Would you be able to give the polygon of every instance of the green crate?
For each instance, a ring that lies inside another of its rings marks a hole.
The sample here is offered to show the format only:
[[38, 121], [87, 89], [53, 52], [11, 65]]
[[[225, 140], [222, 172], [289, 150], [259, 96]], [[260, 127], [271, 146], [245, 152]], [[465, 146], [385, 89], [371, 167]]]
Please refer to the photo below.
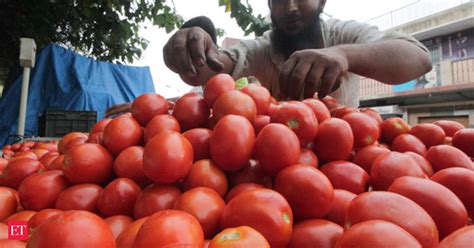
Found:
[[39, 118], [39, 137], [61, 137], [71, 132], [89, 132], [94, 124], [97, 122], [97, 111], [85, 111], [63, 110], [45, 110]]

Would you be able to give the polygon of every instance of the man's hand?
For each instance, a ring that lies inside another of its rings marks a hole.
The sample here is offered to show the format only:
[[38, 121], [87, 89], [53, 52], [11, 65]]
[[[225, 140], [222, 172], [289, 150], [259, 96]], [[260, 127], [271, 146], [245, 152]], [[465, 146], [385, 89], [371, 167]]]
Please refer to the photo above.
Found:
[[185, 28], [178, 31], [173, 35], [164, 47], [163, 50], [165, 64], [173, 71], [185, 77], [195, 77], [199, 72], [199, 68], [207, 64], [208, 67], [214, 71], [218, 72], [224, 70], [224, 64], [219, 59], [219, 52], [217, 48], [214, 44], [209, 34], [199, 27], [194, 27], [190, 28]]
[[105, 117], [109, 117], [115, 115], [128, 112], [131, 112], [132, 102], [127, 102], [129, 103], [116, 104], [106, 110], [106, 112]]
[[347, 58], [342, 51], [336, 47], [322, 49], [310, 49], [294, 52], [290, 57], [283, 65], [279, 80], [281, 97], [293, 99], [309, 98], [313, 96], [317, 91], [319, 98], [323, 98], [330, 93], [336, 90], [340, 84], [340, 78], [347, 73], [349, 67]]

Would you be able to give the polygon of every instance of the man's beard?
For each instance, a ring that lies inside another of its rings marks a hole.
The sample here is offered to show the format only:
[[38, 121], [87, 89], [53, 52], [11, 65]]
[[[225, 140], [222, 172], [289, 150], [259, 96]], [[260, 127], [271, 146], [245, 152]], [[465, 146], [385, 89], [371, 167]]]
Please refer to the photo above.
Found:
[[323, 48], [323, 42], [320, 21], [320, 15], [322, 11], [319, 7], [314, 14], [310, 19], [305, 21], [305, 25], [302, 31], [292, 34], [287, 33], [277, 26], [274, 15], [271, 16], [273, 28], [271, 39], [273, 45], [276, 51], [280, 52], [287, 58], [294, 52], [299, 50], [308, 49]]

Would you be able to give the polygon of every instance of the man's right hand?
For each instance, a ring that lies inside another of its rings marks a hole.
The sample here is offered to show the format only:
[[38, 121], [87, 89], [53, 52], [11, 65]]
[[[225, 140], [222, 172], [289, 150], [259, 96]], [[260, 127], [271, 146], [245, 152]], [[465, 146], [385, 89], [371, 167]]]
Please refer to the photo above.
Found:
[[199, 27], [192, 27], [178, 30], [170, 39], [164, 47], [163, 50], [165, 64], [173, 71], [185, 77], [192, 78], [196, 77], [200, 72], [202, 67], [206, 65], [212, 70], [216, 72], [221, 72], [224, 68], [224, 63], [219, 60], [219, 52], [212, 40], [209, 34]]

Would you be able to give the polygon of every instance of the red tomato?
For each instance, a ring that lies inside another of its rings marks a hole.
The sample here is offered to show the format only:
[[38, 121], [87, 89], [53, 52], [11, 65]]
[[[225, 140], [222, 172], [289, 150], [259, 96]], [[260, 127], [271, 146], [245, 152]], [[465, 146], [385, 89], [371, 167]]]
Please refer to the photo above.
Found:
[[[67, 247], [71, 248], [80, 247], [115, 247], [115, 242], [111, 231], [106, 222], [96, 215], [87, 211], [73, 210], [53, 217], [46, 221], [33, 232], [28, 241], [28, 247], [40, 248], [59, 247]], [[61, 231], [58, 232], [59, 225]]]
[[284, 168], [298, 163], [301, 151], [299, 139], [293, 131], [285, 125], [277, 123], [272, 123], [267, 125], [262, 129], [257, 137], [255, 144], [256, 156], [265, 173], [271, 176], [275, 175]]
[[0, 203], [1, 201], [0, 208], [0, 222], [2, 221], [16, 212], [18, 206], [17, 202], [16, 197], [13, 190], [9, 188], [5, 187], [0, 187]]
[[330, 110], [331, 116], [334, 118], [338, 118], [342, 119], [346, 114], [360, 112], [358, 109], [350, 107], [344, 106], [341, 106], [334, 108]]
[[474, 171], [463, 168], [454, 167], [441, 170], [434, 174], [430, 179], [446, 187], [454, 193], [463, 203], [466, 209], [472, 218], [474, 217]]
[[474, 147], [473, 143], [474, 137], [474, 128], [465, 128], [467, 129], [458, 130], [453, 137], [452, 142], [453, 146], [457, 147], [469, 156], [474, 158]]
[[141, 127], [139, 123], [133, 118], [126, 115], [122, 115], [113, 119], [106, 127], [103, 134], [103, 144], [112, 155], [118, 155], [120, 152], [129, 147], [139, 145], [143, 142], [143, 132]]
[[97, 133], [92, 133], [90, 134], [88, 139], [87, 139], [86, 143], [92, 143], [101, 144], [102, 146], [103, 142], [103, 132], [95, 132]]
[[185, 192], [184, 192], [176, 202], [174, 208], [174, 209], [184, 211], [190, 214], [196, 218], [199, 222], [202, 228], [205, 238], [212, 238], [216, 233], [219, 229], [219, 223], [225, 206], [225, 202], [217, 192], [209, 188], [205, 187], [197, 187]]
[[126, 227], [119, 235], [116, 239], [116, 244], [117, 248], [129, 248], [133, 247], [133, 244], [135, 240], [135, 238], [139, 230], [148, 217], [146, 217], [136, 220]]
[[326, 220], [318, 219], [312, 219], [310, 220], [303, 221], [294, 225], [293, 230], [292, 237], [290, 242], [287, 248], [313, 247], [328, 248], [332, 248], [343, 233], [343, 228], [336, 224]]
[[36, 154], [34, 152], [30, 151], [19, 151], [21, 152], [17, 152], [10, 160], [11, 161], [17, 159], [23, 158], [27, 158], [35, 160], [38, 160], [38, 158]]
[[0, 247], [11, 248], [24, 248], [26, 247], [26, 243], [19, 240], [13, 240], [3, 239], [5, 240], [0, 240]]
[[20, 185], [18, 191], [20, 199], [21, 205], [27, 210], [33, 210], [37, 211], [42, 210], [48, 208], [53, 208], [55, 204], [57, 198], [60, 193], [68, 187], [68, 182], [62, 172], [57, 170], [52, 170], [32, 175], [26, 178]]
[[63, 211], [62, 210], [54, 209], [45, 209], [40, 211], [35, 214], [29, 219], [28, 224], [29, 231], [30, 233], [41, 224], [48, 220], [48, 219], [52, 217], [63, 213]]
[[[9, 239], [8, 238], [8, 225], [2, 222], [0, 222], [0, 241], [5, 240]], [[1, 242], [0, 244], [0, 247], [10, 247], [8, 246], [1, 246]]]
[[275, 191], [267, 189], [257, 189], [250, 191], [244, 192], [238, 195], [227, 204], [222, 215], [221, 226], [222, 229], [244, 225], [252, 227], [263, 235], [272, 247], [286, 247], [291, 238], [293, 219], [292, 211], [287, 201], [282, 195]]
[[314, 150], [320, 161], [328, 162], [338, 160], [347, 160], [351, 153], [353, 146], [354, 142], [354, 138], [352, 130], [350, 125], [345, 121], [341, 119], [334, 118], [330, 118], [325, 121], [319, 125], [318, 135], [314, 141]]
[[65, 211], [70, 210], [83, 210], [88, 211], [94, 213], [98, 213], [97, 204], [100, 194], [104, 190], [100, 186], [93, 184], [77, 184], [63, 191], [58, 197], [55, 204], [55, 208]]
[[17, 190], [19, 186], [24, 179], [30, 175], [38, 172], [42, 167], [41, 162], [27, 158], [20, 158], [9, 162], [7, 166], [0, 175], [0, 186], [4, 186], [9, 187]]
[[423, 170], [415, 161], [410, 155], [402, 153], [396, 152], [391, 152], [380, 155], [373, 163], [370, 174], [370, 177], [372, 185], [375, 190], [387, 190], [392, 183], [395, 179], [403, 176], [426, 177], [426, 175]]
[[252, 190], [265, 188], [264, 186], [260, 184], [250, 183], [243, 183], [236, 186], [229, 191], [225, 198], [225, 202], [227, 203], [235, 197], [241, 193]]
[[425, 144], [419, 139], [417, 137], [410, 134], [401, 134], [394, 139], [392, 145], [392, 151], [402, 152], [408, 152], [408, 151], [416, 153], [422, 156], [425, 156], [427, 151]]
[[343, 118], [351, 127], [354, 137], [354, 147], [363, 147], [374, 144], [378, 140], [380, 132], [380, 125], [369, 116], [366, 114], [355, 112], [346, 114]]
[[36, 148], [39, 148], [46, 149], [52, 152], [58, 152], [58, 141], [50, 141], [52, 142], [42, 143], [37, 144]]
[[57, 152], [50, 152], [46, 154], [45, 154], [40, 161], [43, 166], [44, 164], [45, 168], [49, 168], [49, 167], [54, 160], [59, 156], [59, 153]]
[[69, 181], [74, 184], [89, 183], [104, 184], [112, 177], [113, 171], [113, 159], [109, 152], [102, 146], [98, 144], [86, 143], [75, 148], [65, 155], [62, 167], [64, 174]]
[[242, 116], [234, 115], [227, 115], [220, 119], [215, 127], [211, 136], [210, 143], [210, 152], [212, 158], [221, 169], [228, 171], [235, 171], [243, 168], [251, 157], [255, 142], [255, 133], [252, 125], [250, 121]]
[[[327, 95], [329, 96], [323, 97], [325, 98], [320, 99], [330, 111], [335, 108], [339, 106], [341, 106], [340, 105], [334, 97]], [[313, 95], [313, 98], [317, 98], [316, 92], [314, 97]]]
[[362, 168], [368, 173], [370, 173], [370, 172], [372, 165], [376, 158], [383, 154], [391, 152], [390, 151], [390, 150], [386, 148], [374, 145], [370, 145], [365, 147], [361, 150], [357, 152], [352, 160], [352, 162], [356, 164]]
[[105, 128], [112, 120], [112, 118], [106, 118], [101, 120], [95, 124], [93, 126], [90, 132], [89, 131], [89, 136], [95, 133], [99, 133], [104, 132]]
[[[347, 211], [346, 228], [359, 223], [371, 220], [378, 220], [387, 221], [397, 225], [404, 229], [412, 235], [421, 243], [423, 247], [436, 247], [438, 243], [438, 231], [433, 220], [425, 210], [413, 201], [401, 195], [392, 192], [376, 191], [363, 193], [352, 200]], [[395, 238], [390, 241], [395, 241]]]
[[115, 215], [124, 215], [133, 216], [134, 205], [137, 198], [141, 191], [141, 188], [134, 182], [130, 179], [126, 178], [117, 178], [107, 185], [101, 193], [98, 200], [97, 206], [99, 211], [102, 215], [107, 217]]
[[306, 165], [318, 168], [319, 162], [318, 158], [311, 149], [307, 148], [301, 148], [301, 151], [299, 161], [298, 163], [302, 165]]
[[464, 247], [472, 247], [474, 234], [474, 225], [470, 225], [459, 229], [451, 234], [447, 237], [442, 240], [439, 245], [438, 248], [443, 248]]
[[144, 130], [144, 140], [145, 144], [149, 142], [153, 137], [162, 132], [167, 130], [172, 131], [174, 131], [179, 133], [181, 132], [181, 128], [177, 119], [174, 117], [170, 115], [157, 115], [159, 116], [155, 116], [152, 120], [150, 120]]
[[179, 133], [172, 131], [163, 131], [148, 142], [145, 148], [143, 156], [143, 168], [147, 176], [155, 182], [163, 184], [176, 182], [184, 178], [189, 172], [191, 168], [193, 160], [193, 152], [191, 143]]
[[456, 195], [447, 188], [440, 184], [428, 179], [409, 177], [408, 176], [396, 179], [388, 190], [392, 192], [400, 194], [412, 200], [424, 209], [432, 217], [436, 224], [439, 234], [439, 238], [442, 239], [454, 231], [466, 225], [467, 223], [467, 212], [463, 204]]
[[459, 122], [446, 120], [440, 120], [433, 123], [434, 124], [441, 127], [444, 131], [446, 135], [446, 136], [451, 137], [458, 131], [465, 128], [465, 126]]
[[234, 115], [238, 115], [242, 116], [246, 118], [253, 124], [255, 120], [257, 112], [257, 108], [255, 103], [251, 97], [239, 91], [235, 90], [231, 90], [223, 93], [215, 102], [213, 108], [213, 115], [218, 121], [225, 116], [230, 114]]
[[174, 205], [177, 200], [181, 195], [180, 189], [175, 186], [171, 185], [155, 185], [153, 184], [144, 189], [138, 196], [135, 203], [134, 208], [134, 215], [136, 219], [146, 217], [151, 215], [159, 211], [169, 209], [173, 209]]
[[162, 247], [202, 247], [204, 241], [203, 232], [198, 221], [191, 215], [185, 212], [176, 210], [165, 210], [158, 212], [148, 218], [137, 233], [133, 247], [137, 248]]
[[200, 160], [205, 159], [209, 159], [210, 157], [210, 139], [212, 132], [212, 130], [205, 128], [195, 128], [187, 131], [182, 134], [191, 144], [193, 148], [194, 160], [194, 162]]
[[430, 162], [424, 157], [418, 154], [419, 153], [409, 152], [405, 152], [405, 154], [407, 154], [411, 156], [415, 161], [422, 169], [427, 176], [430, 177], [432, 176], [434, 172]]
[[[322, 172], [313, 167], [298, 165], [294, 165], [284, 169], [276, 175], [274, 189], [283, 195], [288, 201], [291, 207], [296, 220], [303, 220], [311, 218], [321, 218], [329, 213], [333, 201], [334, 189], [329, 180]], [[304, 197], [302, 194], [304, 191]]]
[[32, 150], [37, 156], [38, 160], [41, 160], [44, 156], [50, 152], [49, 150], [38, 148], [36, 148]]
[[222, 94], [227, 91], [234, 90], [235, 90], [235, 82], [233, 78], [229, 75], [228, 74], [220, 73], [210, 78], [207, 82], [203, 92], [204, 99], [208, 107], [212, 108], [213, 107], [215, 102], [221, 94]]
[[145, 174], [143, 167], [143, 154], [144, 148], [140, 146], [133, 146], [125, 149], [118, 155], [114, 161], [114, 169], [115, 173], [118, 177], [122, 177], [132, 179], [136, 183], [142, 186], [150, 185], [151, 181]]
[[266, 115], [257, 115], [257, 116], [254, 123], [254, 127], [256, 135], [258, 135], [263, 127], [270, 123], [270, 116]]
[[335, 245], [336, 248], [351, 247], [355, 245], [362, 247], [391, 247], [395, 248], [416, 247], [422, 248], [422, 246], [414, 236], [399, 226], [384, 220], [371, 220], [363, 222], [357, 224], [344, 231], [344, 232]]
[[57, 156], [56, 159], [55, 159], [51, 162], [47, 168], [47, 170], [63, 170], [63, 165], [65, 157], [66, 156], [62, 154], [62, 155]]
[[0, 157], [0, 175], [6, 167], [8, 163], [8, 160], [5, 159]]
[[65, 153], [64, 152], [64, 150], [68, 143], [73, 140], [79, 138], [86, 140], [88, 139], [88, 136], [86, 134], [78, 132], [72, 132], [67, 134], [63, 137], [62, 137], [58, 144], [58, 152], [61, 154]]
[[256, 230], [248, 226], [238, 226], [240, 227], [229, 228], [225, 229], [214, 237], [210, 242], [208, 248], [220, 248], [243, 247], [249, 247], [270, 248], [270, 244], [268, 242], [262, 234]]
[[104, 220], [108, 225], [110, 229], [112, 232], [114, 239], [117, 239], [121, 232], [127, 228], [133, 221], [131, 217], [123, 215], [114, 215], [116, 216], [112, 216], [105, 219]]
[[28, 222], [37, 212], [36, 211], [24, 210], [25, 211], [20, 211], [13, 214], [7, 218], [2, 222], [7, 223], [9, 222], [7, 221], [24, 221]]
[[383, 119], [378, 111], [371, 108], [364, 108], [360, 109], [361, 112], [368, 115], [372, 118], [380, 125], [383, 123]]
[[254, 160], [250, 160], [247, 164], [243, 169], [236, 172], [228, 173], [228, 177], [229, 183], [231, 188], [243, 183], [253, 183], [262, 185], [267, 188], [272, 188], [272, 178], [264, 173], [263, 168], [258, 161]]
[[324, 104], [323, 102], [317, 99], [311, 98], [309, 98], [302, 101], [302, 102], [311, 108], [319, 124], [325, 120], [330, 118], [331, 117], [330, 113], [328, 109]]
[[335, 189], [334, 192], [334, 197], [330, 212], [326, 215], [325, 219], [326, 219], [335, 223], [341, 226], [345, 226], [346, 217], [346, 213], [350, 203], [357, 195], [351, 192], [345, 190], [339, 189]]
[[152, 93], [145, 93], [136, 98], [133, 103], [131, 109], [132, 116], [134, 117], [141, 126], [146, 126], [149, 121], [154, 117], [158, 115], [166, 114], [168, 110], [168, 103], [164, 97], [158, 94]]
[[410, 131], [410, 126], [401, 118], [397, 117], [393, 117], [383, 121], [381, 125], [382, 131], [382, 140], [386, 142], [387, 144], [391, 144], [394, 139], [399, 135], [407, 133]]
[[431, 164], [435, 172], [444, 169], [454, 167], [460, 167], [469, 169], [473, 170], [473, 164], [469, 157], [464, 153], [460, 150], [455, 147], [450, 146], [446, 145], [439, 145], [430, 148], [427, 153], [426, 158]]
[[298, 137], [301, 145], [305, 145], [314, 140], [318, 132], [318, 121], [316, 117], [310, 107], [305, 104], [301, 102], [293, 101], [289, 101], [281, 104], [271, 116], [271, 123], [280, 123], [285, 125], [289, 127]]
[[436, 125], [429, 123], [423, 123], [415, 125], [411, 128], [409, 133], [417, 137], [418, 138], [425, 144], [427, 148], [438, 145], [443, 144], [446, 136], [443, 129], [440, 127]]
[[321, 168], [321, 172], [328, 178], [332, 185], [336, 189], [343, 189], [351, 192], [355, 194], [360, 194], [368, 190], [369, 182], [370, 179], [368, 174], [360, 167], [353, 163], [346, 161], [334, 161], [326, 164]]
[[207, 125], [210, 114], [210, 109], [206, 104], [203, 96], [199, 94], [194, 92], [189, 93], [185, 94], [178, 99], [173, 109], [172, 115], [177, 119], [179, 123], [181, 128], [185, 131], [193, 128], [204, 127]]
[[89, 140], [82, 137], [78, 138], [76, 138], [71, 140], [64, 146], [63, 150], [63, 154], [67, 154], [69, 151], [82, 144], [86, 143], [87, 140]]
[[211, 160], [205, 159], [207, 160], [200, 160], [194, 163], [189, 174], [187, 176], [182, 183], [184, 191], [187, 191], [193, 188], [200, 186], [210, 188], [214, 190], [222, 197], [224, 197], [228, 189], [228, 185], [227, 178], [224, 172]]
[[271, 96], [269, 92], [265, 87], [255, 84], [250, 84], [240, 90], [242, 92], [250, 96], [254, 101], [256, 105], [257, 109], [257, 114], [260, 115], [264, 115], [268, 113], [268, 108], [270, 107], [271, 97]]

